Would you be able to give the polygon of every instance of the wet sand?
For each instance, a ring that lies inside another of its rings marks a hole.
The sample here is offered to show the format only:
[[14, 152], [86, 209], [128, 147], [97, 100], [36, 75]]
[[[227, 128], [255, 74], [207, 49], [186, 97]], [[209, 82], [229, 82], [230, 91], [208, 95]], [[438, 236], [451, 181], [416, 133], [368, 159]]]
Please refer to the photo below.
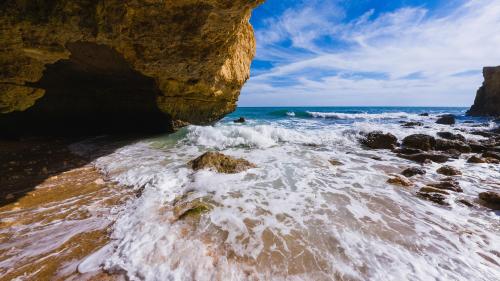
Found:
[[120, 275], [109, 275], [103, 272], [96, 272], [85, 275], [78, 274], [77, 268], [79, 261], [109, 242], [108, 230], [117, 212], [113, 207], [119, 206], [132, 197], [132, 193], [107, 181], [99, 171], [89, 163], [89, 158], [76, 155], [69, 150], [68, 143], [74, 140], [37, 139], [18, 141], [0, 141], [1, 176], [0, 203], [0, 280], [118, 280]]

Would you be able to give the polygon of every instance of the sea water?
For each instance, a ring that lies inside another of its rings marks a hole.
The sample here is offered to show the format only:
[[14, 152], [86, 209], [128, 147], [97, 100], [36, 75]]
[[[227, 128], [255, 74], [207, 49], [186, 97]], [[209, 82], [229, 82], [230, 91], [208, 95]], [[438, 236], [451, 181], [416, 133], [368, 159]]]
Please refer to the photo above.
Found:
[[[445, 207], [417, 198], [416, 190], [441, 178], [435, 171], [441, 165], [434, 163], [423, 166], [427, 174], [412, 178], [415, 187], [394, 186], [385, 182], [391, 175], [418, 164], [399, 158], [388, 150], [368, 150], [359, 145], [360, 134], [376, 130], [393, 133], [400, 140], [410, 134], [423, 133], [435, 136], [440, 130], [460, 133], [469, 139], [482, 139], [470, 132], [495, 126], [491, 120], [465, 117], [466, 108], [346, 107], [289, 108], [240, 108], [219, 122], [209, 126], [188, 126], [173, 134], [144, 140], [124, 147], [95, 161], [95, 165], [112, 180], [127, 188], [141, 190], [140, 195], [121, 210], [111, 232], [112, 242], [83, 261], [78, 268], [82, 273], [100, 269], [124, 274], [132, 280], [500, 280], [500, 215], [477, 204], [478, 192], [500, 189], [500, 166], [492, 164], [467, 164], [467, 154], [448, 163], [462, 171], [463, 175], [457, 178], [465, 192], [449, 194], [447, 201], [451, 206]], [[207, 151], [216, 151], [250, 161], [258, 167], [236, 174], [222, 174], [209, 170], [193, 171], [186, 163]], [[213, 208], [194, 220], [176, 220], [174, 214], [174, 203], [181, 197], [193, 200], [202, 198], [211, 202]], [[453, 126], [435, 124], [438, 114], [456, 114], [458, 123]], [[425, 125], [406, 129], [400, 124], [407, 121], [422, 121]], [[458, 203], [457, 199], [466, 199], [478, 206], [473, 208]], [[242, 124], [232, 122], [242, 115], [248, 121]], [[344, 165], [335, 166], [330, 163], [333, 158]], [[427, 112], [431, 116], [419, 116]]]

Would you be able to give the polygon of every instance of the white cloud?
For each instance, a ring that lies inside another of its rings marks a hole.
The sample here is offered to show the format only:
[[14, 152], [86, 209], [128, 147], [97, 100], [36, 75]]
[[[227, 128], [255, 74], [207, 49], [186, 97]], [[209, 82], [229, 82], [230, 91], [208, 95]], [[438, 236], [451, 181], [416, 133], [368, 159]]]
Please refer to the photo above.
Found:
[[[408, 7], [374, 17], [373, 10], [348, 23], [341, 23], [342, 11], [337, 8], [326, 9], [322, 6], [314, 6], [298, 11], [287, 11], [280, 19], [271, 21], [273, 25], [267, 30], [257, 32], [258, 48], [258, 58], [274, 60], [279, 66], [252, 77], [244, 89], [240, 105], [434, 105], [464, 106], [470, 105], [482, 80], [481, 70], [484, 65], [500, 65], [500, 0], [471, 0], [444, 15], [433, 16], [425, 9], [418, 7]], [[325, 36], [342, 43], [343, 48], [316, 43]], [[289, 37], [293, 47], [285, 49], [278, 44]], [[384, 79], [380, 79], [380, 74], [384, 74]]]

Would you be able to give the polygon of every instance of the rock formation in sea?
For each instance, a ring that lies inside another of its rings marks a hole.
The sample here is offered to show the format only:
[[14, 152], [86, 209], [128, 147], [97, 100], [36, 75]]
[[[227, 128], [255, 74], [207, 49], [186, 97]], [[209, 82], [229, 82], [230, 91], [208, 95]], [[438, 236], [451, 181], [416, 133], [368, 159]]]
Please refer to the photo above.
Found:
[[0, 53], [0, 124], [3, 132], [24, 132], [47, 133], [75, 131], [96, 133], [113, 131], [132, 132], [137, 130], [162, 131], [187, 124], [206, 124], [217, 120], [234, 110], [242, 86], [249, 77], [250, 65], [256, 48], [252, 26], [248, 23], [252, 9], [265, 0], [115, 0], [77, 1], [61, 0], [21, 1], [8, 0], [0, 2], [0, 39], [2, 43]]
[[500, 116], [500, 66], [495, 67], [484, 67], [483, 70], [484, 81], [482, 86], [478, 89], [474, 103], [468, 112], [468, 115], [475, 116]]

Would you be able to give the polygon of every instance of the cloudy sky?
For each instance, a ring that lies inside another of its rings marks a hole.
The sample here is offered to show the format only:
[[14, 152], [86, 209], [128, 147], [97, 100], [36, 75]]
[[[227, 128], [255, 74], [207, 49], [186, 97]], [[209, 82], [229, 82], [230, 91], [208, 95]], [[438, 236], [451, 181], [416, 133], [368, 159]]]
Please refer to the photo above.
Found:
[[482, 82], [481, 67], [488, 65], [500, 65], [500, 0], [272, 0], [268, 0], [254, 12], [251, 22], [254, 26], [258, 45], [256, 58], [252, 66], [251, 78], [245, 86], [240, 97], [239, 106], [348, 106], [359, 105], [378, 106], [383, 105], [396, 106], [400, 105], [415, 106], [469, 106], [473, 101], [475, 92]]

